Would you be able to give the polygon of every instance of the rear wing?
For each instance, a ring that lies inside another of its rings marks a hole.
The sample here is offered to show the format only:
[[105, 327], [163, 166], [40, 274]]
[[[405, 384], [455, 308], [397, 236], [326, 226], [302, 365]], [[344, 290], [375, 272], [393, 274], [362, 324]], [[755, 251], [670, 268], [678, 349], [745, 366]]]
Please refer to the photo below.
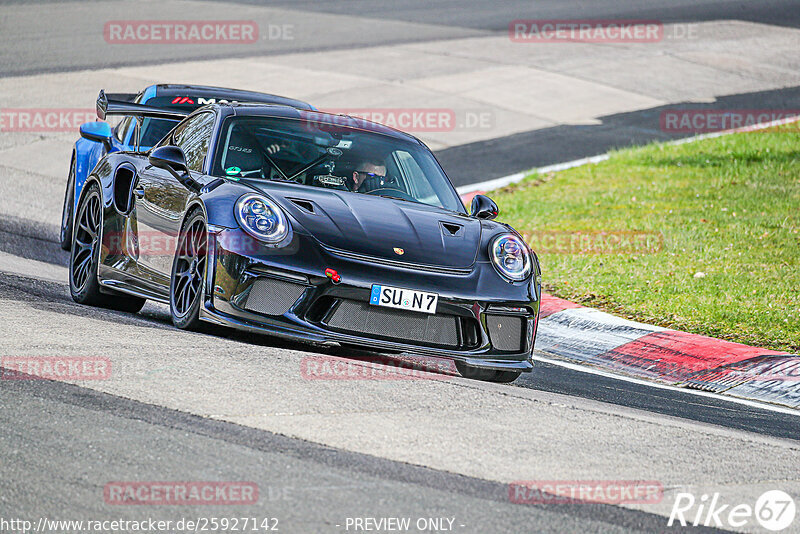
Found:
[[135, 93], [109, 93], [105, 95], [110, 99], [115, 100], [129, 102], [133, 102], [138, 95]]
[[[121, 94], [115, 94], [109, 95], [118, 98], [109, 98], [102, 89], [96, 101], [96, 112], [99, 119], [104, 120], [109, 116], [132, 116], [136, 118], [136, 122], [133, 139], [134, 150], [139, 151], [140, 145], [142, 121], [146, 117], [180, 121], [190, 114], [192, 110], [176, 110], [138, 104], [132, 101], [137, 95]], [[131, 95], [133, 98], [128, 99]]]
[[[162, 118], [166, 119], [181, 120], [192, 112], [188, 110], [184, 111], [180, 110], [160, 108], [136, 103], [120, 99], [111, 99], [101, 90], [97, 99], [96, 106], [97, 117], [104, 121], [107, 116], [115, 115]], [[128, 95], [112, 94], [111, 96], [119, 97]]]

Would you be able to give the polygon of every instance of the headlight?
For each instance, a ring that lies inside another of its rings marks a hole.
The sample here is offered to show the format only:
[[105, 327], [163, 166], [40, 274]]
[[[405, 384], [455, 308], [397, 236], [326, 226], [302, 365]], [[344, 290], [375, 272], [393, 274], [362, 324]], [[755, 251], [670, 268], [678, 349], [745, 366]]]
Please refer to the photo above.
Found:
[[531, 258], [527, 246], [520, 238], [513, 234], [504, 234], [497, 237], [491, 242], [489, 251], [492, 262], [499, 273], [506, 278], [513, 281], [519, 281], [523, 280], [529, 276], [531, 272]]
[[277, 243], [286, 237], [289, 228], [289, 224], [282, 210], [272, 201], [260, 195], [252, 193], [241, 196], [235, 206], [235, 216], [242, 229], [255, 238], [270, 243]]

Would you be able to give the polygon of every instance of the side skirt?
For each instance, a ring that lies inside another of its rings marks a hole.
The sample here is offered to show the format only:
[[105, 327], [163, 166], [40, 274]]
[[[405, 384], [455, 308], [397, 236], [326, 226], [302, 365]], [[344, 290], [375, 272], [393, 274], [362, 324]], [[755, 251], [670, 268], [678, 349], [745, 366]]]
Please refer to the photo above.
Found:
[[169, 297], [168, 288], [166, 290], [152, 287], [146, 282], [121, 271], [105, 266], [101, 266], [99, 276], [99, 281], [101, 292], [112, 294], [117, 293], [123, 293], [160, 302], [165, 304], [169, 304]]

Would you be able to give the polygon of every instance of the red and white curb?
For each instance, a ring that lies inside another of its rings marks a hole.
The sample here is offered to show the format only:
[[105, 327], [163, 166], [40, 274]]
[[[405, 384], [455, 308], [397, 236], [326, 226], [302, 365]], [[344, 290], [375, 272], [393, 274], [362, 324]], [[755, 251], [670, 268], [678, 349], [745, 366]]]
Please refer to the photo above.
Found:
[[752, 400], [800, 408], [800, 356], [770, 350], [635, 322], [548, 295], [542, 294], [541, 313], [535, 349], [552, 359], [569, 361], [599, 369], [683, 388], [697, 389]]
[[[686, 388], [707, 394], [720, 394], [744, 403], [769, 403], [800, 409], [800, 356], [635, 322], [543, 293], [536, 343], [536, 359], [605, 375], [641, 379], [651, 384], [662, 384], [668, 387]], [[475, 195], [518, 182], [532, 172], [555, 172], [608, 159], [609, 155], [605, 154], [532, 170], [485, 182], [462, 187], [458, 191], [467, 206]], [[800, 116], [732, 130], [721, 131], [674, 141], [669, 144], [681, 144], [740, 132], [753, 131], [795, 122]]]

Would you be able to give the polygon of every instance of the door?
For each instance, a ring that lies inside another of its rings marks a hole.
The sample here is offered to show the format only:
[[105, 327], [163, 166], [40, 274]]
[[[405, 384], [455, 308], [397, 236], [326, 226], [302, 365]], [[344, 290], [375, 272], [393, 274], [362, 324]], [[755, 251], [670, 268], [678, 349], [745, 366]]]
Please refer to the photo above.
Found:
[[[135, 190], [134, 209], [138, 228], [139, 272], [146, 279], [159, 285], [169, 284], [178, 236], [187, 205], [193, 194], [166, 170], [147, 165], [141, 173]], [[202, 178], [205, 158], [207, 154], [216, 116], [211, 112], [205, 112], [189, 118], [177, 126], [175, 131], [156, 146], [174, 145], [183, 149], [190, 175], [201, 183], [206, 180]]]

